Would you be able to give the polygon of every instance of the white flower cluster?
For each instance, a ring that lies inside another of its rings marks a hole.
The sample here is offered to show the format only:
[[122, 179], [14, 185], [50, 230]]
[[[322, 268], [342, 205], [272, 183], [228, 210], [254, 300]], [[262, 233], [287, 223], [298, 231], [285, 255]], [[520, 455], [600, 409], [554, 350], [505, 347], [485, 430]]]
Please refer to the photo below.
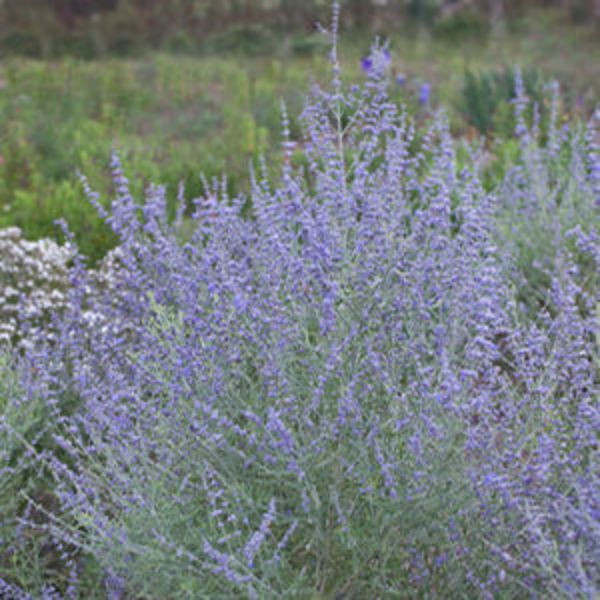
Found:
[[51, 240], [29, 241], [23, 238], [21, 230], [16, 227], [0, 230], [0, 346], [23, 337], [27, 329], [31, 333], [33, 329], [39, 328], [43, 322], [48, 320], [53, 311], [64, 307], [66, 300], [66, 290], [68, 283], [68, 262], [71, 256], [68, 247], [61, 246]]
[[[73, 255], [68, 245], [62, 246], [49, 239], [30, 241], [23, 238], [21, 229], [14, 227], [5, 229], [0, 229], [0, 346], [14, 345], [24, 349], [30, 346], [33, 339], [39, 339], [40, 334], [51, 341], [53, 335], [50, 324], [52, 314], [66, 308], [69, 283], [69, 262]], [[91, 272], [92, 288], [88, 290], [90, 297], [103, 291], [110, 291], [115, 287], [119, 252], [116, 248], [101, 262], [96, 271]], [[95, 323], [94, 314], [86, 315], [92, 327]]]
[[107, 253], [96, 269], [89, 271], [90, 281], [90, 288], [86, 288], [87, 301], [83, 311], [84, 327], [90, 335], [91, 340], [97, 332], [105, 333], [110, 325], [115, 331], [115, 328], [124, 334], [128, 329], [127, 323], [115, 321], [116, 315], [110, 316], [106, 310], [99, 312], [93, 308], [98, 303], [106, 309], [111, 305], [115, 307], [124, 300], [125, 288], [121, 276], [124, 272], [122, 262], [122, 249], [117, 247]]

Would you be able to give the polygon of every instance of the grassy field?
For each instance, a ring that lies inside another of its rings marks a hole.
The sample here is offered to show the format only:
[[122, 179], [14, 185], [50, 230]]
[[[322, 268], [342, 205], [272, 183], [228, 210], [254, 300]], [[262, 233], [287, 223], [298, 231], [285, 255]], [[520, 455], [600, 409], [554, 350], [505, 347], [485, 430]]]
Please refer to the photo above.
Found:
[[[202, 56], [153, 54], [129, 60], [35, 62], [13, 59], [0, 62], [0, 226], [19, 225], [30, 238], [58, 235], [52, 221], [65, 215], [86, 254], [96, 260], [115, 242], [83, 198], [78, 172], [85, 174], [94, 188], [105, 194], [110, 193], [109, 160], [112, 146], [119, 149], [137, 196], [149, 180], [166, 184], [169, 198], [174, 200], [180, 182], [185, 181], [188, 199], [199, 196], [203, 187], [198, 175], [202, 171], [209, 179], [227, 173], [230, 191], [244, 190], [250, 162], [264, 153], [273, 166], [280, 160], [280, 100], [285, 100], [292, 118], [292, 138], [298, 138], [300, 129], [296, 118], [304, 102], [304, 91], [312, 79], [323, 82], [327, 72], [327, 50], [315, 37], [281, 39], [272, 55], [244, 56], [243, 49]], [[517, 22], [500, 36], [433, 37], [425, 31], [394, 34], [390, 40], [393, 75], [402, 77], [403, 85], [392, 79], [396, 101], [409, 103], [412, 113], [427, 113], [442, 105], [448, 112], [453, 133], [472, 138], [493, 127], [498, 137], [510, 132], [511, 111], [504, 96], [482, 86], [465, 93], [465, 72], [484, 78], [503, 71], [510, 83], [513, 64], [531, 70], [532, 89], [540, 100], [543, 81], [554, 77], [563, 84], [564, 112], [586, 116], [599, 96], [600, 76], [599, 43], [592, 30], [562, 26], [557, 17], [545, 13]], [[346, 79], [353, 81], [364, 79], [359, 62], [369, 49], [369, 38], [354, 34], [345, 40], [342, 51]], [[418, 107], [419, 90], [424, 83], [431, 83], [431, 100], [427, 107]]]
[[93, 255], [106, 249], [105, 233], [83, 198], [76, 171], [84, 173], [94, 187], [107, 192], [109, 159], [113, 144], [122, 153], [128, 172], [136, 182], [134, 191], [139, 195], [146, 181], [159, 181], [168, 186], [170, 196], [174, 197], [179, 181], [185, 181], [191, 198], [200, 194], [198, 173], [203, 172], [209, 177], [229, 172], [233, 184], [247, 171], [249, 160], [276, 147], [280, 97], [284, 97], [296, 113], [301, 106], [305, 76], [302, 62], [285, 69], [278, 61], [249, 64], [230, 59], [198, 59], [157, 55], [141, 61], [109, 61], [100, 63], [64, 62], [53, 64], [29, 62], [17, 62], [3, 66], [2, 113], [3, 117], [2, 150], [1, 224], [18, 224], [31, 236], [53, 236], [52, 220], [65, 213], [75, 232], [81, 233], [86, 253]]

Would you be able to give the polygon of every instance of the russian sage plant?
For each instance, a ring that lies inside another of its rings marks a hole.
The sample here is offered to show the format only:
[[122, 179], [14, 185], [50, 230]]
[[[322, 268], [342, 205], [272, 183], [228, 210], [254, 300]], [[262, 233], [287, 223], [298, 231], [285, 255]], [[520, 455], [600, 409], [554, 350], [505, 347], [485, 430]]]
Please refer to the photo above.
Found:
[[[106, 598], [176, 598], [595, 597], [600, 580], [598, 354], [598, 157], [592, 130], [569, 134], [555, 131], [544, 141], [520, 119], [526, 101], [517, 77], [516, 112], [522, 159], [490, 193], [482, 187], [476, 156], [459, 168], [445, 115], [437, 114], [421, 131], [389, 98], [386, 48], [373, 47], [366, 84], [344, 88], [334, 42], [331, 91], [314, 88], [303, 114], [305, 169], [297, 171], [287, 164], [276, 185], [255, 173], [248, 196], [229, 198], [224, 182], [214, 181], [207, 196], [194, 201], [194, 235], [183, 244], [178, 233], [186, 207], [169, 223], [164, 188], [150, 186], [144, 206], [135, 205], [116, 155], [113, 164], [117, 192], [108, 221], [120, 237], [118, 294], [85, 295], [91, 276], [75, 256], [68, 301], [51, 344], [37, 343], [26, 358], [39, 377], [31, 384], [51, 408], [54, 451], [35, 455], [51, 471], [58, 508], [46, 511], [48, 529], [74, 562], [91, 556], [101, 569]], [[283, 108], [284, 152], [291, 153], [287, 116]], [[99, 315], [104, 326], [89, 330], [87, 312]], [[533, 277], [539, 247], [544, 279]]]

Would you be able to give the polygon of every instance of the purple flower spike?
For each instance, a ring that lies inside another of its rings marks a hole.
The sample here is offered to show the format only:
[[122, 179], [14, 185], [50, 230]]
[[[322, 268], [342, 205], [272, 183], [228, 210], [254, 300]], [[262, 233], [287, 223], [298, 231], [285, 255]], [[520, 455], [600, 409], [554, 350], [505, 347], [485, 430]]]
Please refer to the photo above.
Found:
[[401, 73], [396, 76], [396, 81], [400, 86], [404, 86], [406, 82], [406, 75]]
[[430, 100], [431, 91], [431, 87], [430, 83], [424, 82], [421, 86], [419, 93], [418, 99], [420, 106], [424, 106], [428, 104]]
[[371, 58], [369, 57], [363, 57], [361, 60], [361, 68], [365, 73], [369, 73], [371, 70], [373, 66], [373, 62]]

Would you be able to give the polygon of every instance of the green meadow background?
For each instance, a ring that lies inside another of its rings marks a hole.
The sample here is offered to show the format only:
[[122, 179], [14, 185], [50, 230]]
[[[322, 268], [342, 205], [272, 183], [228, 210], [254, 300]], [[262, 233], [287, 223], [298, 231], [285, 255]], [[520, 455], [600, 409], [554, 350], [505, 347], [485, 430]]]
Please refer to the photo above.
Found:
[[[113, 147], [120, 152], [135, 195], [140, 198], [149, 182], [165, 184], [169, 201], [173, 203], [182, 182], [189, 202], [203, 193], [201, 173], [208, 179], [225, 176], [232, 194], [245, 190], [250, 164], [264, 156], [274, 173], [281, 160], [280, 107], [283, 99], [291, 117], [291, 135], [298, 143], [293, 160], [302, 165], [302, 133], [298, 117], [311, 82], [328, 82], [328, 41], [314, 29], [316, 20], [328, 24], [330, 2], [281, 0], [211, 1], [56, 0], [52, 3], [35, 0], [5, 0], [0, 3], [0, 227], [18, 225], [30, 239], [60, 236], [54, 220], [65, 216], [82, 249], [94, 262], [116, 243], [85, 198], [79, 174], [85, 175], [107, 204], [111, 195], [110, 157]], [[515, 148], [508, 138], [512, 130], [512, 68], [518, 64], [524, 71], [528, 95], [538, 102], [542, 120], [546, 112], [544, 88], [552, 78], [561, 82], [564, 120], [589, 118], [600, 92], [600, 5], [593, 1], [490, 3], [473, 1], [413, 0], [358, 0], [342, 3], [341, 58], [348, 83], [365, 77], [360, 63], [375, 35], [390, 42], [393, 98], [423, 120], [441, 106], [449, 115], [453, 133], [471, 140], [481, 137], [490, 157], [489, 178], [497, 176]], [[425, 82], [431, 85], [431, 98], [426, 105], [419, 104], [419, 91]]]

